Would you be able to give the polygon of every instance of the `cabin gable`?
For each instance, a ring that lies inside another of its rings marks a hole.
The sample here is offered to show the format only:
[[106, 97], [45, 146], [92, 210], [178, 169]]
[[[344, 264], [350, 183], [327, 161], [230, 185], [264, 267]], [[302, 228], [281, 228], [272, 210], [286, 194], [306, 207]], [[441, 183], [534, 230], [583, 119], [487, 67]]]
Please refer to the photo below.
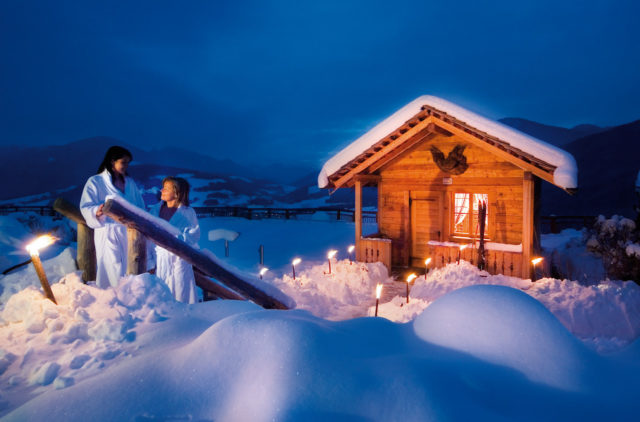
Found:
[[[493, 273], [528, 277], [531, 269], [530, 260], [536, 246], [536, 214], [540, 181], [545, 180], [570, 193], [577, 189], [577, 167], [571, 155], [553, 146], [478, 115], [437, 97], [423, 96], [408, 104], [355, 141], [325, 163], [318, 177], [318, 187], [325, 188], [355, 187], [356, 258], [367, 262], [382, 261], [390, 268], [394, 266], [425, 267], [425, 257], [433, 258], [433, 265], [440, 267], [460, 258], [475, 262], [484, 257], [486, 269]], [[361, 237], [361, 194], [363, 186], [378, 186], [378, 234], [366, 237]], [[484, 238], [488, 243], [486, 252], [481, 256], [475, 248], [479, 243], [480, 203], [487, 203], [487, 217]]]
[[[438, 135], [420, 144], [380, 169], [380, 179], [378, 183], [378, 229], [381, 236], [392, 239], [392, 265], [420, 266], [427, 249], [415, 245], [425, 245], [428, 241], [449, 242], [469, 242], [478, 237], [473, 235], [456, 234], [453, 228], [455, 193], [484, 194], [488, 196], [488, 220], [486, 238], [498, 243], [522, 244], [523, 192], [524, 170], [476, 145], [468, 143], [455, 136]], [[465, 146], [464, 153], [468, 167], [462, 174], [456, 175], [444, 172], [435, 164], [431, 150], [433, 146], [445, 155], [459, 145]]]

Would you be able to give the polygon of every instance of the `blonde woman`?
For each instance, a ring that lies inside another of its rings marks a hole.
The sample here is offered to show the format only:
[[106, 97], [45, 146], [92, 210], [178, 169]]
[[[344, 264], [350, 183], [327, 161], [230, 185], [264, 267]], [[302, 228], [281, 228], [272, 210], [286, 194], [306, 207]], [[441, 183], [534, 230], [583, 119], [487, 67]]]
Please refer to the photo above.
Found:
[[[197, 246], [200, 235], [199, 223], [195, 212], [189, 205], [189, 184], [185, 179], [176, 177], [166, 177], [162, 182], [161, 201], [150, 209], [151, 214], [160, 217], [179, 229], [181, 233], [180, 238], [193, 246]], [[195, 303], [197, 299], [195, 280], [192, 266], [188, 263], [174, 254], [156, 245], [155, 249], [156, 257], [156, 275], [166, 283], [177, 301], [188, 303]]]

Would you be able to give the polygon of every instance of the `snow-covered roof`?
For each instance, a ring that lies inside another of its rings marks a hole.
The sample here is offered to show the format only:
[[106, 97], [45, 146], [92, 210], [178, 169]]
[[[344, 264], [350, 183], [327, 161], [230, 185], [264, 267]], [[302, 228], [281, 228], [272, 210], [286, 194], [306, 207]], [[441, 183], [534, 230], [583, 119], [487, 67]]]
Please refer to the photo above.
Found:
[[495, 121], [484, 117], [448, 101], [437, 97], [427, 95], [419, 97], [406, 105], [349, 145], [325, 163], [318, 177], [318, 187], [324, 188], [329, 186], [329, 178], [382, 139], [388, 136], [422, 111], [425, 107], [430, 107], [444, 113], [462, 122], [467, 126], [496, 138], [513, 148], [525, 153], [555, 168], [553, 172], [552, 182], [563, 189], [577, 189], [577, 167], [574, 157], [566, 151]]

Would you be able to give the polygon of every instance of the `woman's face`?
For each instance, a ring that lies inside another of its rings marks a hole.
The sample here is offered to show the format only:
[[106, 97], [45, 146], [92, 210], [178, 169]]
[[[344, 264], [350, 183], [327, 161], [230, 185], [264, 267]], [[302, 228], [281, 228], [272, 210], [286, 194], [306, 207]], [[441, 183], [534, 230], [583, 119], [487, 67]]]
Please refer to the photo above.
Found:
[[163, 185], [163, 187], [161, 191], [161, 200], [166, 202], [175, 201], [177, 198], [175, 185], [170, 181], [166, 181]]
[[131, 161], [130, 157], [125, 156], [119, 159], [115, 160], [112, 161], [112, 168], [113, 172], [119, 175], [124, 176], [125, 176], [130, 162]]

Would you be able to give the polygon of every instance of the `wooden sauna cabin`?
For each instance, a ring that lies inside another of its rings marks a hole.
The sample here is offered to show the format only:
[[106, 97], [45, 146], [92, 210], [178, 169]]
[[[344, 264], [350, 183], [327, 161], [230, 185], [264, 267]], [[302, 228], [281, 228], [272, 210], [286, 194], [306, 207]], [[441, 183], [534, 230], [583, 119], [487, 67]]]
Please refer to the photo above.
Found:
[[[356, 260], [367, 262], [382, 261], [390, 271], [394, 267], [425, 267], [425, 258], [431, 257], [430, 268], [443, 266], [456, 260], [460, 252], [463, 260], [477, 264], [479, 238], [478, 203], [483, 200], [487, 204], [485, 224], [485, 269], [491, 273], [530, 278], [532, 266], [531, 262], [539, 245], [539, 228], [536, 222], [541, 180], [550, 183], [570, 193], [577, 189], [577, 167], [574, 158], [567, 152], [447, 101], [433, 96], [422, 96], [408, 104], [352, 143], [325, 163], [318, 177], [318, 187], [332, 189], [355, 188], [355, 222]], [[362, 238], [362, 189], [366, 186], [378, 186], [378, 234]]]

